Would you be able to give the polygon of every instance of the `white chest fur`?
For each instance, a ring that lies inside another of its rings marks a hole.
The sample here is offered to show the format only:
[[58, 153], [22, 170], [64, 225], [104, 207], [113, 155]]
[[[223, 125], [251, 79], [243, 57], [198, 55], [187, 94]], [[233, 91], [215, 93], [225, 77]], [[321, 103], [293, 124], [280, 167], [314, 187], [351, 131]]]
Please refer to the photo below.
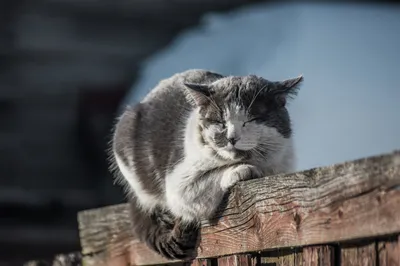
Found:
[[184, 158], [179, 164], [175, 166], [174, 170], [167, 175], [166, 182], [166, 202], [169, 209], [176, 215], [188, 220], [192, 220], [198, 217], [203, 217], [209, 215], [209, 212], [213, 211], [225, 193], [217, 184], [218, 180], [218, 176], [207, 176], [207, 178], [203, 178], [198, 174], [222, 166], [227, 163], [218, 159], [210, 148], [201, 144], [195, 131], [197, 127], [197, 112], [192, 112], [187, 121], [188, 121], [184, 134], [185, 138]]

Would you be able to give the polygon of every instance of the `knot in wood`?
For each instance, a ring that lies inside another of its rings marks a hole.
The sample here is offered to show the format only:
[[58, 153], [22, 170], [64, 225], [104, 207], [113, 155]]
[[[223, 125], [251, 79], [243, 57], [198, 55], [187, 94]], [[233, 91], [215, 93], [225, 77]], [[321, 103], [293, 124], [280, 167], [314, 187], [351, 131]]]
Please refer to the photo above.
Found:
[[296, 230], [299, 231], [301, 223], [301, 217], [296, 211], [294, 214], [293, 220], [294, 219], [296, 227]]

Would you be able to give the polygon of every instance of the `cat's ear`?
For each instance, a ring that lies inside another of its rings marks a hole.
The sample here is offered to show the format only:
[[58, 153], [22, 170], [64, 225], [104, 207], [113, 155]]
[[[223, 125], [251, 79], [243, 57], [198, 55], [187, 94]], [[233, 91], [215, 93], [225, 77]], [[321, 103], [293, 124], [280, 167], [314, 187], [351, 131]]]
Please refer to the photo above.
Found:
[[208, 103], [209, 101], [209, 97], [210, 97], [212, 93], [209, 85], [204, 84], [190, 83], [184, 83], [185, 86], [188, 90], [193, 99], [198, 106], [202, 106]]
[[275, 91], [274, 89], [274, 93], [276, 98], [276, 102], [281, 106], [285, 106], [288, 99], [290, 99], [294, 98], [297, 94], [304, 79], [302, 75], [298, 76], [298, 77], [285, 80], [278, 82], [277, 83], [277, 87]]

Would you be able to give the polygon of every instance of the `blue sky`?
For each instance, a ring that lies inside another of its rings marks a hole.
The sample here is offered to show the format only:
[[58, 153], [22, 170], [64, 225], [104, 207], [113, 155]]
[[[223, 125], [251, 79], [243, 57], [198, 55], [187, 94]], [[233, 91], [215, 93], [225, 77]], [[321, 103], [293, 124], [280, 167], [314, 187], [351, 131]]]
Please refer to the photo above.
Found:
[[259, 4], [222, 15], [209, 14], [203, 18], [203, 25], [184, 32], [168, 47], [147, 60], [141, 70], [141, 78], [133, 87], [124, 104], [137, 102], [161, 79], [180, 71], [192, 68], [205, 68], [225, 74], [241, 75], [256, 74], [272, 80], [279, 80], [304, 74], [304, 84], [298, 96], [289, 106], [293, 121], [299, 170], [320, 166], [387, 152], [400, 148], [400, 8], [396, 6], [343, 4], [305, 4], [279, 5]]

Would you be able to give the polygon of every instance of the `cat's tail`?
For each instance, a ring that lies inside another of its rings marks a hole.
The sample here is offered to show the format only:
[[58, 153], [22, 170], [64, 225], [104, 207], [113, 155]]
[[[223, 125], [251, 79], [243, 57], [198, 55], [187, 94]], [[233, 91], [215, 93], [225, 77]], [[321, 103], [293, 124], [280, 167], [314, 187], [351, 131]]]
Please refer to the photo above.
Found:
[[157, 208], [149, 212], [145, 212], [138, 207], [135, 202], [131, 202], [131, 208], [132, 222], [135, 235], [150, 248], [169, 260], [183, 260], [188, 261], [194, 259], [196, 256], [197, 245], [199, 238], [199, 223], [195, 222], [189, 224], [183, 222], [179, 219], [174, 218], [171, 213]]

